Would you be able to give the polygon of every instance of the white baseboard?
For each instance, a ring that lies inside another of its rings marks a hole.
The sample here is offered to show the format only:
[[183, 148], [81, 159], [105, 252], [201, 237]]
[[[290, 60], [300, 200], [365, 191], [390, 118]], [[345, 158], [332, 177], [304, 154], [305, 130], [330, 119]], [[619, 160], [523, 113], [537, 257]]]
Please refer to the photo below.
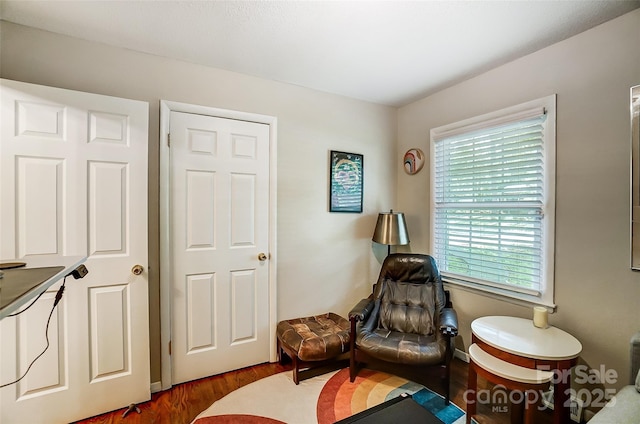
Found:
[[162, 385], [160, 381], [156, 382], [152, 382], [150, 387], [151, 393], [156, 393], [162, 391]]
[[469, 355], [465, 352], [456, 348], [454, 352], [454, 357], [458, 357], [457, 358], [462, 360], [467, 363], [469, 363]]

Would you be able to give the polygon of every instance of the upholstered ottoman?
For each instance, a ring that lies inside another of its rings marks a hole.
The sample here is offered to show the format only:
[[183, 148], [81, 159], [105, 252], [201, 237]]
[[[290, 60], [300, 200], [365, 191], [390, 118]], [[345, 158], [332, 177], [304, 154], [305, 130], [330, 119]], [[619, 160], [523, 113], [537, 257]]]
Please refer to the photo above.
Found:
[[293, 360], [293, 379], [296, 385], [300, 380], [301, 368], [314, 368], [326, 365], [331, 362], [335, 362], [335, 358], [349, 350], [350, 322], [346, 319], [334, 313], [328, 313], [320, 315], [282, 321], [277, 324], [277, 331], [278, 353], [281, 363], [283, 358], [283, 351]]

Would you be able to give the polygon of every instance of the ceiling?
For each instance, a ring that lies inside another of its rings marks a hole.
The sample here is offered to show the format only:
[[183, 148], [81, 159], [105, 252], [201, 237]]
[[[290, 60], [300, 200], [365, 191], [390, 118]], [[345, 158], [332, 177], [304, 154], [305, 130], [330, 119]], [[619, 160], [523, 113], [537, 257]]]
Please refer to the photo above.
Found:
[[75, 0], [23, 1], [1, 0], [0, 15], [3, 20], [111, 45], [292, 84], [390, 106], [400, 106], [567, 38], [640, 7], [640, 1], [579, 1], [477, 1], [231, 1], [153, 0], [103, 1]]

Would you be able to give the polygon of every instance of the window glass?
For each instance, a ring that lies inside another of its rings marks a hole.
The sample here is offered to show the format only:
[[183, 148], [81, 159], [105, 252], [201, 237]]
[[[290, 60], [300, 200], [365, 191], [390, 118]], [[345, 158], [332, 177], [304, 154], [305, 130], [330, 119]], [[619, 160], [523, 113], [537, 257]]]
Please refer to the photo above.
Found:
[[487, 115], [433, 130], [431, 140], [431, 186], [432, 192], [431, 237], [432, 251], [445, 281], [473, 286], [477, 288], [549, 305], [553, 304], [553, 234], [555, 178], [555, 95]]

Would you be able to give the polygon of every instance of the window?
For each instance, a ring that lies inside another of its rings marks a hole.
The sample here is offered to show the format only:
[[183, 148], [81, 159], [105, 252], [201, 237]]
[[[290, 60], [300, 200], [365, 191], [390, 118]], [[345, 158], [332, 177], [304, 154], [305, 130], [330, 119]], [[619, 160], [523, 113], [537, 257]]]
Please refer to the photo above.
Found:
[[432, 251], [445, 281], [552, 307], [553, 303], [553, 289], [555, 170], [555, 95], [461, 122], [433, 129], [431, 133], [431, 241]]

